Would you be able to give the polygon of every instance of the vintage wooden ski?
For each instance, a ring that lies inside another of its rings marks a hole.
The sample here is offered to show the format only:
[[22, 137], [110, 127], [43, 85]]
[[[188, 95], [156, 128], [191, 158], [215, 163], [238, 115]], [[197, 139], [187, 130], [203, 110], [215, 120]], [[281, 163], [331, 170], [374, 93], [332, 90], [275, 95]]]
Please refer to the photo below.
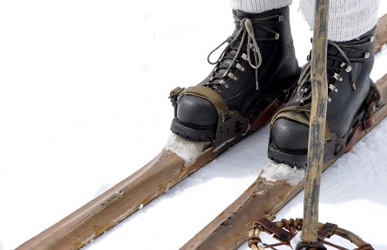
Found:
[[[203, 143], [195, 142], [183, 139], [177, 136], [171, 136], [172, 142], [168, 145], [152, 160], [133, 174], [111, 188], [50, 227], [24, 243], [16, 249], [78, 249], [99, 236], [116, 225], [129, 216], [137, 211], [162, 194], [211, 161], [229, 148], [248, 136], [266, 124], [279, 108], [283, 102], [276, 98], [251, 124], [247, 133], [241, 135], [218, 146], [207, 146]], [[173, 149], [177, 147], [190, 148], [195, 151], [196, 156], [191, 155], [187, 156], [177, 150]], [[284, 96], [289, 94], [287, 91]]]
[[[267, 217], [271, 216], [276, 213], [283, 207], [297, 194], [304, 188], [305, 182], [305, 175], [304, 170], [294, 170], [286, 165], [268, 164], [250, 187], [236, 200], [227, 208], [183, 246], [181, 249], [236, 249], [246, 241], [251, 222], [258, 218]], [[374, 107], [374, 115], [369, 122], [358, 124], [353, 133], [354, 135], [346, 147], [345, 152], [350, 151], [354, 145], [359, 140], [382, 120], [387, 116], [387, 74], [377, 81], [376, 85], [381, 95], [381, 103]], [[387, 43], [387, 14], [379, 19], [375, 51], [379, 51], [383, 44]], [[324, 163], [322, 170], [324, 171], [338, 159]], [[283, 179], [277, 177], [282, 175]]]
[[[281, 102], [276, 100], [272, 102], [250, 126], [250, 130], [243, 135], [216, 147], [184, 140], [178, 142], [184, 146], [196, 148], [198, 155], [192, 158], [187, 159], [172, 150], [165, 148], [153, 159], [143, 167], [133, 174], [58, 222], [24, 243], [16, 249], [78, 249], [110, 229], [184, 179], [202, 167], [232, 146], [266, 124], [275, 112], [280, 108]], [[220, 224], [226, 225], [228, 216], [245, 204], [257, 192], [261, 192], [262, 203], [265, 197], [270, 197], [274, 192], [284, 199], [273, 207], [272, 201], [268, 201], [259, 208], [264, 213], [277, 211], [301, 190], [302, 184], [290, 186], [285, 183], [279, 183], [275, 186], [270, 182], [258, 179], [255, 183], [229, 208], [218, 218], [207, 227], [204, 233], [200, 233], [186, 246], [200, 246], [206, 240], [211, 232], [216, 231]], [[242, 236], [238, 235], [232, 239], [238, 239], [232, 246], [238, 245], [245, 240], [245, 229]], [[385, 35], [376, 39], [386, 39]], [[383, 45], [385, 41], [376, 43]], [[382, 19], [386, 23], [386, 18]]]
[[[304, 188], [305, 183], [304, 174], [304, 170], [297, 170], [295, 173], [291, 167], [285, 165], [281, 166], [268, 164], [262, 171], [260, 175], [248, 189], [236, 200], [190, 240], [180, 249], [236, 249], [247, 240], [247, 233], [253, 221], [258, 218], [269, 216], [276, 213], [283, 207], [297, 194]], [[387, 116], [387, 105], [384, 105], [376, 110], [372, 127], [364, 128], [360, 123], [356, 135], [356, 142], [354, 139], [353, 144], [349, 145], [346, 150], [349, 151], [351, 147], [383, 119]], [[376, 83], [382, 97], [383, 103], [387, 103], [387, 73]], [[281, 176], [287, 175], [284, 179], [272, 178], [271, 177], [276, 175], [275, 171], [281, 171]], [[323, 171], [333, 164], [336, 161], [331, 161], [324, 164]], [[294, 183], [297, 179], [299, 182]]]

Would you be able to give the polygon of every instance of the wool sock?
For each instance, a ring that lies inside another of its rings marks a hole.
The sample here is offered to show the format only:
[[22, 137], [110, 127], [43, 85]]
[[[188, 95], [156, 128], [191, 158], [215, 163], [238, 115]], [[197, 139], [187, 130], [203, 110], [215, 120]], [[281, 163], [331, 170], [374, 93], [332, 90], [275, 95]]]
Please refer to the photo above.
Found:
[[[341, 42], [353, 40], [372, 29], [377, 23], [377, 17], [380, 0], [336, 0], [330, 1], [329, 10], [328, 39], [332, 41]], [[313, 27], [315, 10], [314, 6], [315, 2], [314, 0], [301, 0], [300, 5], [300, 9], [311, 28]]]
[[285, 7], [291, 4], [293, 0], [230, 0], [230, 2], [232, 9], [235, 9], [240, 10], [244, 12], [251, 13], [259, 13], [270, 10]]

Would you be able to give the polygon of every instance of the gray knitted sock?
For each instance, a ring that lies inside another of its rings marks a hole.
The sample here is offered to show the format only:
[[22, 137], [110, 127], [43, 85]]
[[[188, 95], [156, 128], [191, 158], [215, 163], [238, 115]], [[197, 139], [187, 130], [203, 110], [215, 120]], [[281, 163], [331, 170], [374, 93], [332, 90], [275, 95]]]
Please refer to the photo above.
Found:
[[[352, 40], [371, 30], [377, 23], [377, 17], [380, 0], [333, 0], [335, 1], [330, 1], [329, 12], [328, 39], [334, 41], [340, 42]], [[313, 27], [314, 17], [314, 8], [315, 0], [301, 0], [300, 4], [300, 8], [306, 20], [311, 27]]]
[[259, 13], [273, 9], [281, 8], [291, 4], [293, 0], [230, 0], [230, 2], [232, 9], [235, 9], [240, 10], [244, 12], [251, 13]]

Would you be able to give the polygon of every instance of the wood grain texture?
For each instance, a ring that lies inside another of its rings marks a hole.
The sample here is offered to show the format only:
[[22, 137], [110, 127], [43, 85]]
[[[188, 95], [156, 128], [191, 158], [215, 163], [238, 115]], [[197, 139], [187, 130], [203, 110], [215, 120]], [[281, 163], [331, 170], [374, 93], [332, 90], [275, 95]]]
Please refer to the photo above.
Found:
[[266, 124], [272, 116], [280, 107], [277, 100], [274, 100], [252, 123], [248, 132], [218, 147], [207, 147], [197, 159], [191, 163], [187, 163], [181, 158], [173, 152], [163, 149], [156, 157], [136, 172], [61, 220], [21, 245], [17, 249], [19, 250], [42, 249], [78, 249], [99, 236], [125, 219], [178, 183], [205, 165], [232, 146]]
[[328, 93], [327, 73], [326, 72], [328, 39], [328, 24], [329, 0], [315, 0], [315, 13], [312, 54], [311, 63], [311, 78], [312, 96], [310, 118], [309, 133], [308, 152], [306, 178], [304, 200], [304, 226], [302, 232], [302, 240], [304, 244], [317, 243], [318, 239], [317, 232], [319, 200], [321, 177], [324, 160], [325, 131]]

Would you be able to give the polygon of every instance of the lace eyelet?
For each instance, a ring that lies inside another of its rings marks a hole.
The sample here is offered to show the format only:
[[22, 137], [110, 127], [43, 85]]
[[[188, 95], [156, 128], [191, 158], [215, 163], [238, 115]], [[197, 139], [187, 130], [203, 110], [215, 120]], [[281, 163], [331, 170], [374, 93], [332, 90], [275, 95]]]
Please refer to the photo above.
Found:
[[343, 82], [343, 78], [337, 73], [334, 73], [333, 77], [337, 80], [341, 82], [342, 80]]
[[241, 58], [245, 60], [246, 62], [247, 58], [247, 54], [243, 53], [241, 56]]
[[230, 72], [228, 75], [228, 78], [229, 76], [232, 80], [236, 81], [240, 80], [239, 79], [237, 76]]
[[338, 88], [336, 88], [333, 84], [329, 84], [329, 89], [330, 89], [335, 92], [337, 93], [338, 92]]
[[341, 68], [346, 69], [344, 70], [348, 73], [352, 71], [352, 67], [349, 65], [343, 62], [340, 66]]
[[236, 64], [237, 69], [243, 72], [245, 71], [245, 68], [239, 63]]

